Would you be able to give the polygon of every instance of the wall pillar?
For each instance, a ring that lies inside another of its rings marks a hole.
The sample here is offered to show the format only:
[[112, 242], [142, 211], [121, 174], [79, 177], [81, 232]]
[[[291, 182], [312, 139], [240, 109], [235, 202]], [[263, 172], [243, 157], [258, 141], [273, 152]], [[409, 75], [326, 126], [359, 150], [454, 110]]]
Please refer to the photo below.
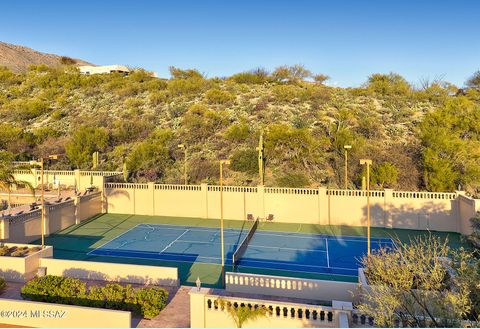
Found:
[[332, 307], [335, 309], [338, 316], [338, 320], [337, 327], [340, 328], [349, 328], [349, 320], [351, 316], [351, 312], [353, 311], [353, 306], [351, 302], [339, 301], [333, 300], [332, 303]]
[[32, 187], [36, 189], [38, 187], [38, 183], [39, 184], [37, 175], [38, 175], [37, 169], [33, 168], [31, 169], [33, 177], [33, 182]]
[[155, 183], [153, 182], [148, 182], [148, 186], [149, 192], [151, 196], [151, 202], [152, 206], [151, 211], [151, 215], [154, 216], [155, 214]]
[[263, 185], [258, 185], [257, 188], [258, 193], [257, 196], [258, 207], [260, 214], [260, 218], [266, 218], [265, 199], [265, 186]]
[[206, 328], [206, 319], [205, 296], [210, 292], [210, 288], [200, 288], [200, 290], [196, 287], [192, 287], [189, 293], [190, 297], [190, 328]]
[[199, 186], [201, 186], [202, 200], [202, 204], [200, 217], [203, 218], [207, 219], [209, 218], [208, 209], [208, 184], [204, 183], [203, 183]]
[[388, 228], [392, 228], [393, 226], [393, 220], [394, 220], [390, 210], [392, 208], [393, 202], [393, 189], [384, 189], [384, 203], [382, 208], [383, 218], [383, 227]]
[[3, 240], [9, 239], [9, 220], [7, 219], [0, 219], [0, 239], [5, 239]]
[[81, 215], [80, 212], [80, 206], [81, 198], [77, 196], [74, 196], [73, 199], [74, 203], [75, 219], [75, 224], [79, 224], [80, 222]]
[[80, 171], [79, 169], [75, 169], [74, 171], [74, 175], [75, 189], [78, 191], [82, 190], [81, 189], [80, 181], [81, 179]]
[[322, 186], [318, 188], [318, 221], [320, 225], [328, 225], [329, 223], [328, 215], [329, 211], [329, 205], [327, 197], [327, 188]]

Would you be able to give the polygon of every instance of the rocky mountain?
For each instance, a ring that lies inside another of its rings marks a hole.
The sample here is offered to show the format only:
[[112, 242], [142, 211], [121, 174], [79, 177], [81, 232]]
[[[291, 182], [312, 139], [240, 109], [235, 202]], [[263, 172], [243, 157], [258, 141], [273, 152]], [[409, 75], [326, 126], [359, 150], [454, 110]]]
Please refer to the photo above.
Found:
[[85, 65], [91, 65], [91, 64], [83, 60], [71, 58], [66, 56], [62, 56], [40, 52], [24, 46], [14, 45], [0, 41], [0, 66], [5, 66], [14, 72], [20, 73], [26, 71], [29, 65], [36, 65], [43, 64], [54, 67], [64, 64]]

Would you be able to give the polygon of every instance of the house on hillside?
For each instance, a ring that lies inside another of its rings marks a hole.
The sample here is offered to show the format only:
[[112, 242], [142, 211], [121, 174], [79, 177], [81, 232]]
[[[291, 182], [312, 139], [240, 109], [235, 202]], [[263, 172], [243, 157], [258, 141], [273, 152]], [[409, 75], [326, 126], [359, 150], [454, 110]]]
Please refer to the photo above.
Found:
[[89, 75], [90, 74], [101, 74], [116, 73], [120, 73], [127, 74], [131, 71], [125, 66], [121, 65], [108, 65], [104, 66], [79, 66], [80, 73]]

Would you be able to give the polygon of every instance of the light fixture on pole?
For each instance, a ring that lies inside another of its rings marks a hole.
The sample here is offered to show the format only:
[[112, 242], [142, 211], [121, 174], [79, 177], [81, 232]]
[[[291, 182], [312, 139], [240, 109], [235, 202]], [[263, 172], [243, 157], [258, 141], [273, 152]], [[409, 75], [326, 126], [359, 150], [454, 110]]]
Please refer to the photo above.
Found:
[[[40, 166], [41, 170], [41, 202], [42, 206], [41, 211], [41, 233], [42, 249], [44, 249], [45, 243], [45, 225], [46, 227], [45, 218], [45, 207], [44, 186], [44, 158], [41, 158], [40, 161], [29, 161], [30, 166]], [[58, 159], [61, 155], [55, 154], [53, 155], [49, 155], [48, 158], [54, 160]]]
[[344, 149], [345, 149], [344, 153], [345, 163], [344, 167], [345, 171], [344, 180], [345, 190], [348, 189], [348, 150], [352, 148], [352, 146], [350, 145], [344, 145]]
[[221, 243], [221, 255], [222, 287], [223, 288], [225, 284], [225, 269], [224, 248], [224, 230], [223, 209], [223, 165], [228, 165], [230, 164], [230, 160], [220, 160], [220, 217]]
[[366, 165], [367, 171], [366, 185], [367, 191], [367, 251], [368, 257], [370, 257], [371, 241], [371, 234], [370, 229], [371, 225], [370, 212], [370, 167], [372, 164], [372, 160], [368, 159], [361, 159], [360, 162], [361, 165]]
[[178, 148], [185, 150], [184, 151], [184, 184], [186, 185], [188, 184], [187, 167], [187, 149], [185, 145], [186, 144], [178, 144]]

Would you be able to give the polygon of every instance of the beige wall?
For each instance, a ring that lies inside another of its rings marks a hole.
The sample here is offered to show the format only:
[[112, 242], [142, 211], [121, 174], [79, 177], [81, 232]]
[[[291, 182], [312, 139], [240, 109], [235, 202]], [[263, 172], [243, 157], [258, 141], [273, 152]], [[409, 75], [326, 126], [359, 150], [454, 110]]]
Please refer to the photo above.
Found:
[[[131, 312], [66, 305], [7, 299], [0, 299], [0, 323], [23, 326], [33, 327], [76, 328], [86, 327], [91, 328], [102, 328], [106, 327], [119, 328], [131, 328]], [[12, 312], [17, 312], [14, 317]]]
[[[76, 196], [70, 200], [66, 200], [60, 203], [53, 203], [45, 207], [45, 221], [46, 225], [45, 234], [47, 236], [91, 217], [102, 212], [102, 192], [95, 192], [84, 196]], [[6, 241], [20, 243], [28, 243], [41, 238], [41, 208], [33, 211], [9, 218], [0, 219], [0, 241]]]
[[[35, 276], [40, 265], [40, 259], [43, 257], [48, 258], [53, 256], [53, 248], [47, 245], [44, 249], [37, 252], [26, 257], [22, 257], [0, 256], [0, 277], [4, 277], [6, 281], [19, 282], [24, 282], [29, 280]], [[16, 244], [7, 243], [8, 246], [19, 246], [38, 247], [34, 245]]]
[[468, 235], [473, 232], [471, 224], [470, 219], [475, 216], [480, 209], [480, 201], [476, 200], [464, 195], [460, 195], [458, 200], [459, 202], [458, 208], [459, 206], [460, 226], [460, 232], [463, 234]]
[[46, 210], [47, 226], [46, 234], [48, 235], [64, 229], [76, 223], [75, 214], [75, 205], [73, 200], [69, 200], [57, 204], [53, 204], [46, 206]]
[[249, 274], [228, 272], [226, 275], [226, 291], [230, 292], [256, 294], [314, 300], [317, 301], [325, 301], [338, 300], [352, 302], [357, 294], [358, 283], [321, 280], [316, 280], [276, 276]]
[[76, 212], [75, 216], [77, 224], [98, 214], [102, 213], [103, 210], [102, 205], [103, 201], [103, 197], [101, 192], [96, 192], [91, 194], [86, 195], [75, 198]]
[[[59, 181], [62, 188], [72, 188], [76, 187], [78, 191], [84, 191], [86, 187], [90, 187], [93, 179], [93, 185], [101, 190], [103, 186], [105, 179], [112, 176], [120, 175], [122, 172], [100, 171], [85, 171], [75, 170], [71, 171], [65, 170], [44, 170], [44, 181], [46, 185], [52, 187], [54, 183], [54, 178]], [[33, 169], [31, 170], [16, 170], [14, 174], [16, 179], [19, 180], [28, 182], [35, 187], [39, 186], [41, 183], [41, 171], [37, 169]]]
[[[299, 223], [333, 225], [365, 226], [367, 220], [366, 191], [356, 190], [335, 190], [323, 188], [313, 189], [258, 187], [247, 187], [225, 186], [223, 194], [224, 219], [243, 220], [247, 214], [252, 214], [256, 217], [264, 218], [272, 214], [275, 222]], [[156, 184], [106, 183], [105, 188], [107, 212], [114, 213], [205, 218], [220, 218], [220, 190], [219, 186], [195, 185], [168, 185]], [[383, 191], [371, 191], [370, 197], [371, 211], [371, 224], [375, 227], [419, 229], [461, 232], [458, 193], [405, 192], [401, 191], [385, 190]]]
[[128, 283], [163, 285], [176, 286], [179, 284], [177, 268], [169, 267], [151, 266], [128, 264], [111, 263], [84, 261], [69, 260], [48, 258], [41, 259], [41, 266], [47, 267], [47, 274], [68, 277], [72, 277], [82, 279], [106, 281], [112, 281]]
[[[251, 299], [245, 298], [223, 297], [211, 293], [210, 289], [202, 288], [199, 292], [196, 288], [192, 288], [190, 294], [191, 328], [216, 328], [235, 327], [235, 323], [225, 310], [220, 307], [215, 307], [215, 302], [221, 297], [225, 302], [249, 305], [262, 305], [273, 310], [272, 314], [245, 323], [243, 327], [248, 328], [277, 328], [320, 327], [339, 327], [339, 311], [330, 307], [314, 305], [282, 302], [277, 302], [261, 299]], [[316, 312], [317, 318], [313, 320], [313, 312]], [[288, 313], [285, 317], [283, 313], [284, 309]], [[277, 307], [281, 314], [277, 315]], [[307, 310], [309, 314], [309, 320], [306, 315]], [[327, 320], [330, 314], [331, 320]], [[321, 312], [323, 315], [323, 320], [321, 317]]]

